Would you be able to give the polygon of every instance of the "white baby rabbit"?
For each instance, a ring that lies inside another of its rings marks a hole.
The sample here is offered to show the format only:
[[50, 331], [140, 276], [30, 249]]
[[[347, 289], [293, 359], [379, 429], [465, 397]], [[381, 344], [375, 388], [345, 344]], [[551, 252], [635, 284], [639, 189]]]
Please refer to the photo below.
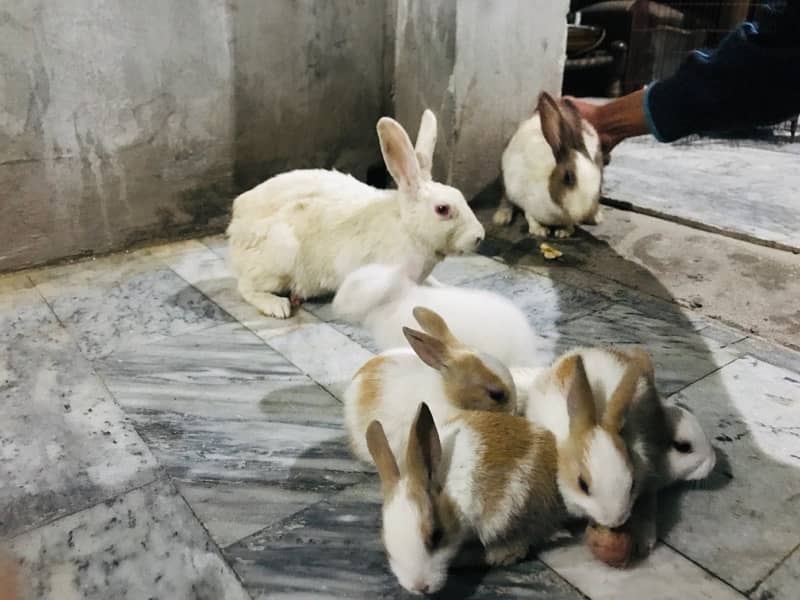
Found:
[[445, 286], [418, 285], [403, 266], [372, 264], [356, 270], [345, 279], [333, 300], [333, 310], [337, 316], [364, 326], [368, 330], [380, 349], [387, 349], [407, 345], [401, 328], [413, 325], [412, 309], [416, 306], [425, 306], [439, 313], [456, 336], [466, 345], [491, 355], [506, 365], [523, 365], [535, 363], [536, 352], [541, 352], [546, 341], [534, 333], [524, 313], [508, 299], [493, 292]]
[[547, 237], [549, 226], [553, 226], [555, 237], [567, 237], [573, 233], [575, 224], [584, 223], [597, 224], [602, 218], [599, 202], [602, 180], [603, 158], [599, 137], [590, 123], [581, 117], [575, 105], [567, 99], [555, 99], [544, 91], [539, 97], [537, 111], [520, 125], [502, 155], [502, 173], [505, 193], [493, 218], [495, 225], [507, 225], [512, 221], [515, 206], [524, 212], [532, 236]]
[[[397, 191], [376, 189], [342, 173], [324, 170], [296, 170], [275, 176], [236, 198], [228, 231], [231, 265], [238, 279], [238, 288], [241, 296], [266, 315], [282, 318], [290, 316], [292, 302], [335, 291], [348, 274], [362, 265], [377, 261], [394, 262], [412, 261], [421, 265], [419, 274], [421, 282], [445, 255], [474, 250], [484, 237], [484, 230], [458, 189], [431, 181], [430, 171], [436, 138], [436, 118], [428, 109], [422, 116], [416, 151], [401, 125], [389, 117], [380, 118], [376, 127], [386, 167], [398, 185]], [[288, 293], [291, 298], [279, 297], [278, 293]]]
[[390, 350], [367, 361], [355, 375], [344, 396], [345, 423], [353, 452], [360, 460], [371, 461], [364, 436], [370, 421], [380, 420], [384, 425], [390, 446], [397, 456], [403, 458], [409, 427], [418, 407], [412, 398], [424, 398], [432, 412], [437, 423], [443, 423], [461, 409], [512, 412], [516, 409], [515, 387], [508, 369], [494, 357], [472, 349], [454, 337], [441, 317], [427, 308], [417, 307], [412, 313], [426, 333], [407, 328], [403, 331], [411, 347]]
[[[434, 593], [444, 585], [449, 567], [465, 542], [477, 539], [485, 548], [485, 562], [492, 565], [510, 564], [523, 558], [531, 545], [539, 545], [549, 537], [567, 515], [562, 500], [564, 493], [589, 497], [603, 484], [588, 477], [597, 467], [589, 465], [605, 456], [592, 454], [594, 406], [581, 364], [577, 358], [570, 393], [571, 437], [558, 445], [553, 434], [522, 417], [501, 413], [481, 411], [461, 411], [445, 424], [437, 426], [426, 404], [421, 404], [411, 428], [402, 469], [379, 421], [372, 421], [366, 432], [367, 445], [380, 475], [384, 497], [382, 537], [392, 571], [405, 589], [416, 593]], [[628, 510], [624, 501], [612, 517], [614, 522], [624, 521]], [[607, 483], [619, 484], [615, 495], [622, 496], [625, 483], [612, 476]], [[559, 451], [567, 446], [576, 449], [563, 454]]]

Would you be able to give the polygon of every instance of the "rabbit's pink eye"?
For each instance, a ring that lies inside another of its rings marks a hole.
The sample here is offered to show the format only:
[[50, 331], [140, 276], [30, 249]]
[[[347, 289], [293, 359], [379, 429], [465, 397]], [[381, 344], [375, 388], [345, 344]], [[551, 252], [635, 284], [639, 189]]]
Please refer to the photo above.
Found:
[[439, 204], [441, 205], [436, 205], [435, 210], [438, 215], [444, 218], [449, 217], [451, 213], [450, 206], [445, 204]]

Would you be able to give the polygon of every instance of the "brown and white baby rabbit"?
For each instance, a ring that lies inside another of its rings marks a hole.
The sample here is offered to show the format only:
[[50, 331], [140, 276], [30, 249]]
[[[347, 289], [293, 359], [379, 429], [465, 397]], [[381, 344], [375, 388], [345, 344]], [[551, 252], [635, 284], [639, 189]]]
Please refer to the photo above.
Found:
[[[558, 374], [564, 366], [579, 357], [584, 363], [598, 413], [625, 412], [621, 433], [634, 469], [635, 496], [640, 498], [636, 505], [635, 523], [636, 551], [640, 554], [647, 554], [656, 543], [656, 506], [655, 491], [679, 481], [702, 479], [709, 475], [716, 462], [715, 451], [696, 417], [684, 408], [663, 402], [656, 389], [653, 363], [649, 354], [641, 347], [624, 350], [613, 348], [577, 348], [560, 357], [552, 367], [537, 376], [526, 395], [524, 412], [529, 419], [552, 431], [564, 430], [566, 404], [562, 386], [558, 382]], [[624, 406], [618, 404], [622, 399]]]
[[493, 218], [495, 225], [508, 225], [512, 220], [515, 206], [524, 212], [531, 235], [546, 237], [551, 226], [556, 237], [567, 237], [572, 234], [575, 225], [582, 223], [598, 224], [602, 218], [599, 202], [602, 179], [603, 160], [599, 137], [590, 123], [581, 117], [575, 105], [568, 100], [554, 98], [544, 91], [539, 98], [536, 112], [521, 124], [502, 155], [502, 171], [505, 194]]
[[368, 462], [370, 458], [364, 435], [370, 422], [379, 419], [383, 424], [392, 449], [402, 458], [410, 425], [418, 407], [408, 399], [424, 397], [437, 423], [442, 423], [462, 409], [504, 412], [512, 412], [517, 408], [516, 391], [509, 370], [492, 356], [465, 346], [452, 334], [444, 320], [435, 312], [423, 307], [415, 307], [412, 314], [425, 332], [404, 327], [403, 332], [411, 348], [398, 348], [383, 353], [367, 361], [355, 375], [344, 396], [346, 426], [354, 453], [358, 458]]
[[[404, 455], [404, 469], [398, 465], [398, 452], [392, 448], [379, 421], [373, 421], [366, 431], [367, 444], [381, 478], [384, 496], [382, 536], [391, 568], [401, 585], [413, 593], [431, 593], [440, 589], [446, 580], [448, 568], [465, 542], [477, 539], [485, 548], [484, 561], [491, 565], [509, 564], [523, 558], [531, 546], [545, 542], [567, 515], [562, 499], [565, 494], [591, 496], [593, 491], [581, 473], [593, 473], [587, 464], [605, 457], [592, 455], [591, 445], [595, 436], [594, 405], [581, 361], [577, 357], [566, 377], [569, 381], [570, 435], [558, 445], [553, 434], [520, 416], [484, 411], [460, 411], [448, 421], [437, 426], [427, 406], [421, 405], [412, 424]], [[613, 509], [592, 510], [591, 517], [608, 516], [613, 523], [625, 521], [629, 508], [626, 501], [615, 501]], [[624, 478], [615, 482], [618, 487], [616, 496], [627, 496]], [[589, 508], [595, 509], [601, 503], [598, 498]]]

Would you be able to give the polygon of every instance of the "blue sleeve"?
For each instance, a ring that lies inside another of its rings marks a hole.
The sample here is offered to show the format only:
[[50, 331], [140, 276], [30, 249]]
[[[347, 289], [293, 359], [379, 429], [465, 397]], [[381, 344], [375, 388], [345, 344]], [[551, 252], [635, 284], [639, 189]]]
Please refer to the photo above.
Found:
[[645, 113], [651, 132], [659, 141], [670, 142], [695, 133], [718, 132], [759, 125], [776, 123], [800, 114], [800, 6], [800, 2], [784, 2], [781, 9], [770, 13], [759, 23], [745, 23], [725, 37], [715, 51], [696, 50], [691, 53], [674, 76], [650, 84], [645, 95]]

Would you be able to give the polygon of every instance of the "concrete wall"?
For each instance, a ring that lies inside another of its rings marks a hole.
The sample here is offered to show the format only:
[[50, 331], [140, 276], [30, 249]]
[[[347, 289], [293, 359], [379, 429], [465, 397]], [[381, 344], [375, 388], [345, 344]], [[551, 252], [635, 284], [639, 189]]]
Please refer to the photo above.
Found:
[[136, 241], [224, 224], [230, 203], [240, 185], [249, 185], [288, 167], [313, 165], [362, 168], [378, 155], [374, 127], [384, 105], [383, 6], [372, 0], [230, 0], [142, 0], [135, 2], [124, 0], [5, 0], [0, 10], [0, 272], [63, 257], [124, 247]]
[[434, 173], [441, 180], [458, 186], [470, 199], [498, 177], [502, 150], [521, 120], [530, 115], [540, 90], [560, 93], [565, 56], [567, 0], [504, 0], [498, 3], [475, 0], [397, 0], [394, 86], [396, 115], [404, 123], [415, 123], [426, 106], [436, 112], [440, 122]]
[[252, 0], [69, 0], [5, 0], [0, 6], [0, 271], [24, 267], [63, 257], [119, 249], [141, 240], [224, 226], [234, 194], [278, 172], [295, 167], [335, 167], [362, 176], [379, 155], [374, 123], [381, 114], [395, 114], [414, 136], [423, 107], [433, 107], [441, 121], [435, 166], [437, 178], [459, 185], [469, 198], [497, 176], [501, 150], [519, 121], [529, 112], [540, 89], [559, 91], [565, 40], [566, 0]]

